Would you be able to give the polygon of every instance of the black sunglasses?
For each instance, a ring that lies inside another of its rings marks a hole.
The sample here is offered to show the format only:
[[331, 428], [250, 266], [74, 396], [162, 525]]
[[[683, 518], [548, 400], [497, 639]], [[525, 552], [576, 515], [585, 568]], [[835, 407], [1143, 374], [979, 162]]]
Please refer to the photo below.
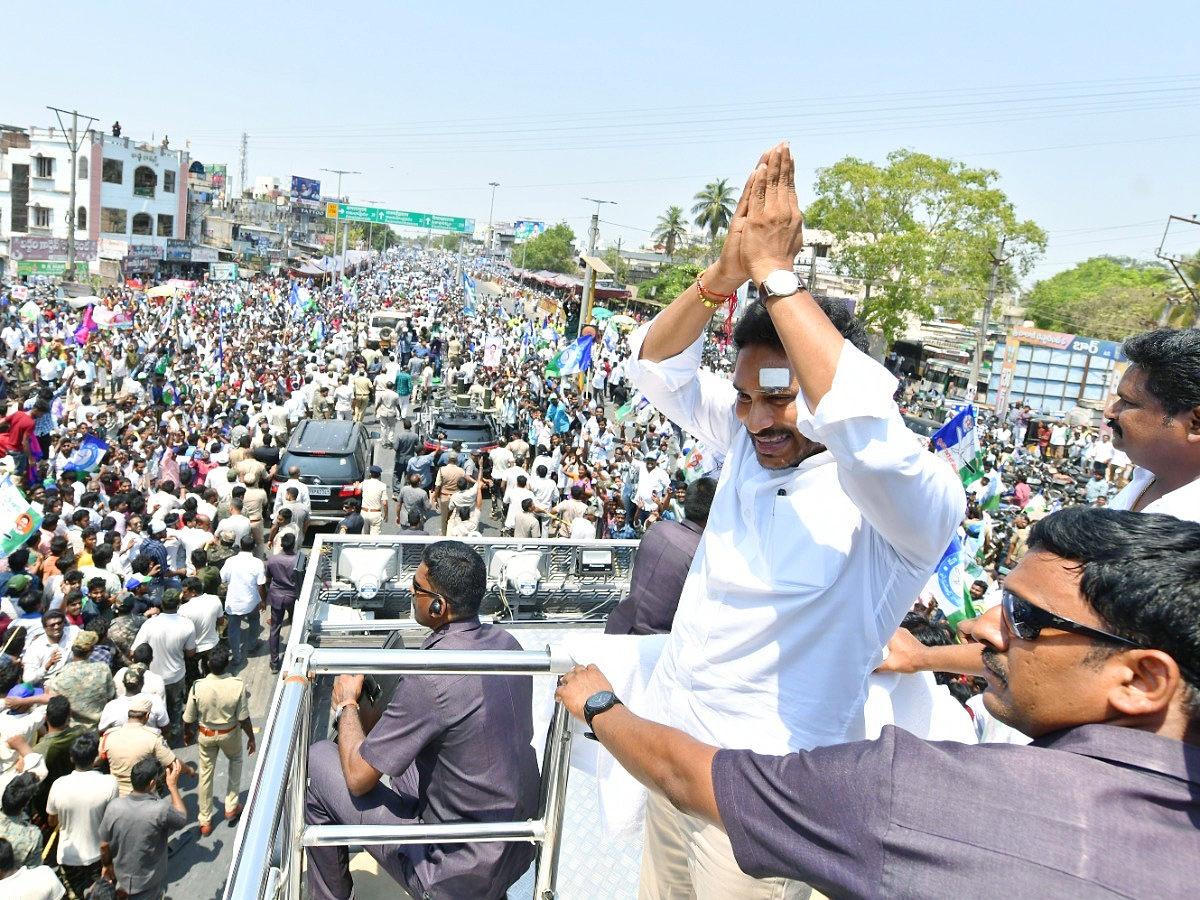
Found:
[[411, 582], [411, 588], [414, 593], [420, 593], [435, 597], [444, 601], [448, 601], [448, 599], [445, 595], [425, 587], [419, 584], [414, 576]]
[[1023, 640], [1032, 641], [1037, 639], [1043, 629], [1049, 627], [1091, 638], [1115, 643], [1141, 649], [1149, 649], [1146, 645], [1105, 631], [1087, 626], [1049, 612], [1004, 588], [1002, 592], [1002, 607], [1005, 620], [1009, 628], [1015, 635]]

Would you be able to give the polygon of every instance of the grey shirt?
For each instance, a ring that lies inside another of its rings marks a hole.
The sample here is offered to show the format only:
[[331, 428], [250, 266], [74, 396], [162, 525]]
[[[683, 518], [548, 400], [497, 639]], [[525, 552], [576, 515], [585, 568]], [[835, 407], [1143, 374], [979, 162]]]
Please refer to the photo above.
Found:
[[[532, 741], [532, 680], [527, 676], [426, 675], [401, 677], [384, 715], [361, 746], [361, 757], [390, 779], [394, 791], [416, 800], [412, 816], [426, 823], [465, 821], [487, 822], [518, 821], [538, 815], [539, 773]], [[420, 886], [435, 897], [488, 899], [502, 895], [525, 871], [535, 856], [532, 845], [517, 843], [470, 843], [464, 844], [387, 848], [388, 852], [408, 854]], [[445, 625], [425, 639], [421, 649], [472, 650], [520, 650], [518, 642], [504, 630], [473, 618]]]
[[109, 843], [114, 865], [117, 886], [130, 894], [161, 891], [168, 881], [168, 866], [167, 846], [170, 833], [183, 827], [187, 821], [186, 817], [173, 808], [169, 799], [159, 799], [146, 794], [133, 793], [110, 802], [104, 814], [99, 833], [100, 841]]
[[1160, 898], [1193, 896], [1200, 877], [1200, 747], [1131, 728], [1089, 724], [1043, 736], [1029, 745], [930, 743], [888, 725], [878, 740], [829, 746], [777, 758], [740, 750], [721, 750], [713, 760], [712, 773], [719, 809], [739, 866], [753, 876], [781, 875], [806, 881], [830, 897], [947, 900], [996, 894], [1015, 900], [1039, 898]]
[[646, 531], [639, 545], [628, 594], [611, 613], [604, 629], [606, 634], [643, 634], [670, 633], [686, 578], [703, 533], [702, 526], [687, 520], [680, 522], [665, 520], [655, 523]]
[[407, 525], [410, 513], [414, 511], [423, 514], [431, 509], [426, 489], [405, 484], [398, 492], [398, 500], [401, 506], [400, 515], [400, 523]]

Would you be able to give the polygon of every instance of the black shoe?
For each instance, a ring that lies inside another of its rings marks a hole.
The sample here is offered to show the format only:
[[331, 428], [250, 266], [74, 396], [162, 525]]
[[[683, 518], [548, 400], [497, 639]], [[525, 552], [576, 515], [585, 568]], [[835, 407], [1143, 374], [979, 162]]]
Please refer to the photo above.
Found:
[[277, 674], [281, 671], [281, 662], [275, 661], [271, 661], [269, 664], [271, 672]]

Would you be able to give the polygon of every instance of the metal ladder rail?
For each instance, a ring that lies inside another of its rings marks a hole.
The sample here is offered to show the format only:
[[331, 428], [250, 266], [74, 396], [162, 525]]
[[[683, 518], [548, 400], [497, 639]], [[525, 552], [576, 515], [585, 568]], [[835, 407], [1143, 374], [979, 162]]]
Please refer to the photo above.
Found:
[[304, 803], [307, 769], [306, 751], [312, 720], [311, 678], [317, 675], [356, 674], [560, 674], [569, 670], [571, 659], [546, 651], [452, 651], [315, 648], [305, 644], [291, 648], [284, 668], [291, 673], [283, 683], [272, 709], [270, 732], [248, 796], [247, 810], [240, 827], [238, 847], [223, 896], [225, 900], [274, 900], [277, 892], [286, 900], [299, 900], [304, 847], [470, 841], [532, 841], [538, 844], [534, 895], [537, 900], [552, 900], [554, 893], [569, 768], [571, 733], [569, 714], [561, 704], [556, 704], [543, 755], [538, 819], [511, 823], [447, 823], [436, 825], [374, 826], [305, 826]]

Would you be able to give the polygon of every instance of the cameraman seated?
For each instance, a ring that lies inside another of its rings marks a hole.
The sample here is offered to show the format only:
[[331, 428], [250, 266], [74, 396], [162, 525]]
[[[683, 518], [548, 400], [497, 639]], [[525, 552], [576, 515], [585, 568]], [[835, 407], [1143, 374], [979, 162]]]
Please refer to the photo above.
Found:
[[[342, 675], [335, 681], [332, 696], [338, 742], [319, 741], [309, 749], [309, 784], [306, 819], [309, 824], [395, 824], [520, 821], [537, 816], [539, 777], [532, 741], [532, 685], [530, 676], [408, 675], [399, 679], [389, 705], [376, 722], [369, 709], [359, 710], [364, 676]], [[429, 543], [412, 581], [414, 618], [431, 631], [421, 649], [470, 650], [520, 650], [520, 644], [503, 629], [479, 623], [478, 612], [486, 587], [486, 569], [480, 554], [457, 540]], [[499, 842], [365, 847], [412, 897], [445, 900], [500, 900], [535, 857], [533, 844]], [[346, 847], [309, 849], [308, 880], [312, 900], [345, 900], [354, 894]]]

